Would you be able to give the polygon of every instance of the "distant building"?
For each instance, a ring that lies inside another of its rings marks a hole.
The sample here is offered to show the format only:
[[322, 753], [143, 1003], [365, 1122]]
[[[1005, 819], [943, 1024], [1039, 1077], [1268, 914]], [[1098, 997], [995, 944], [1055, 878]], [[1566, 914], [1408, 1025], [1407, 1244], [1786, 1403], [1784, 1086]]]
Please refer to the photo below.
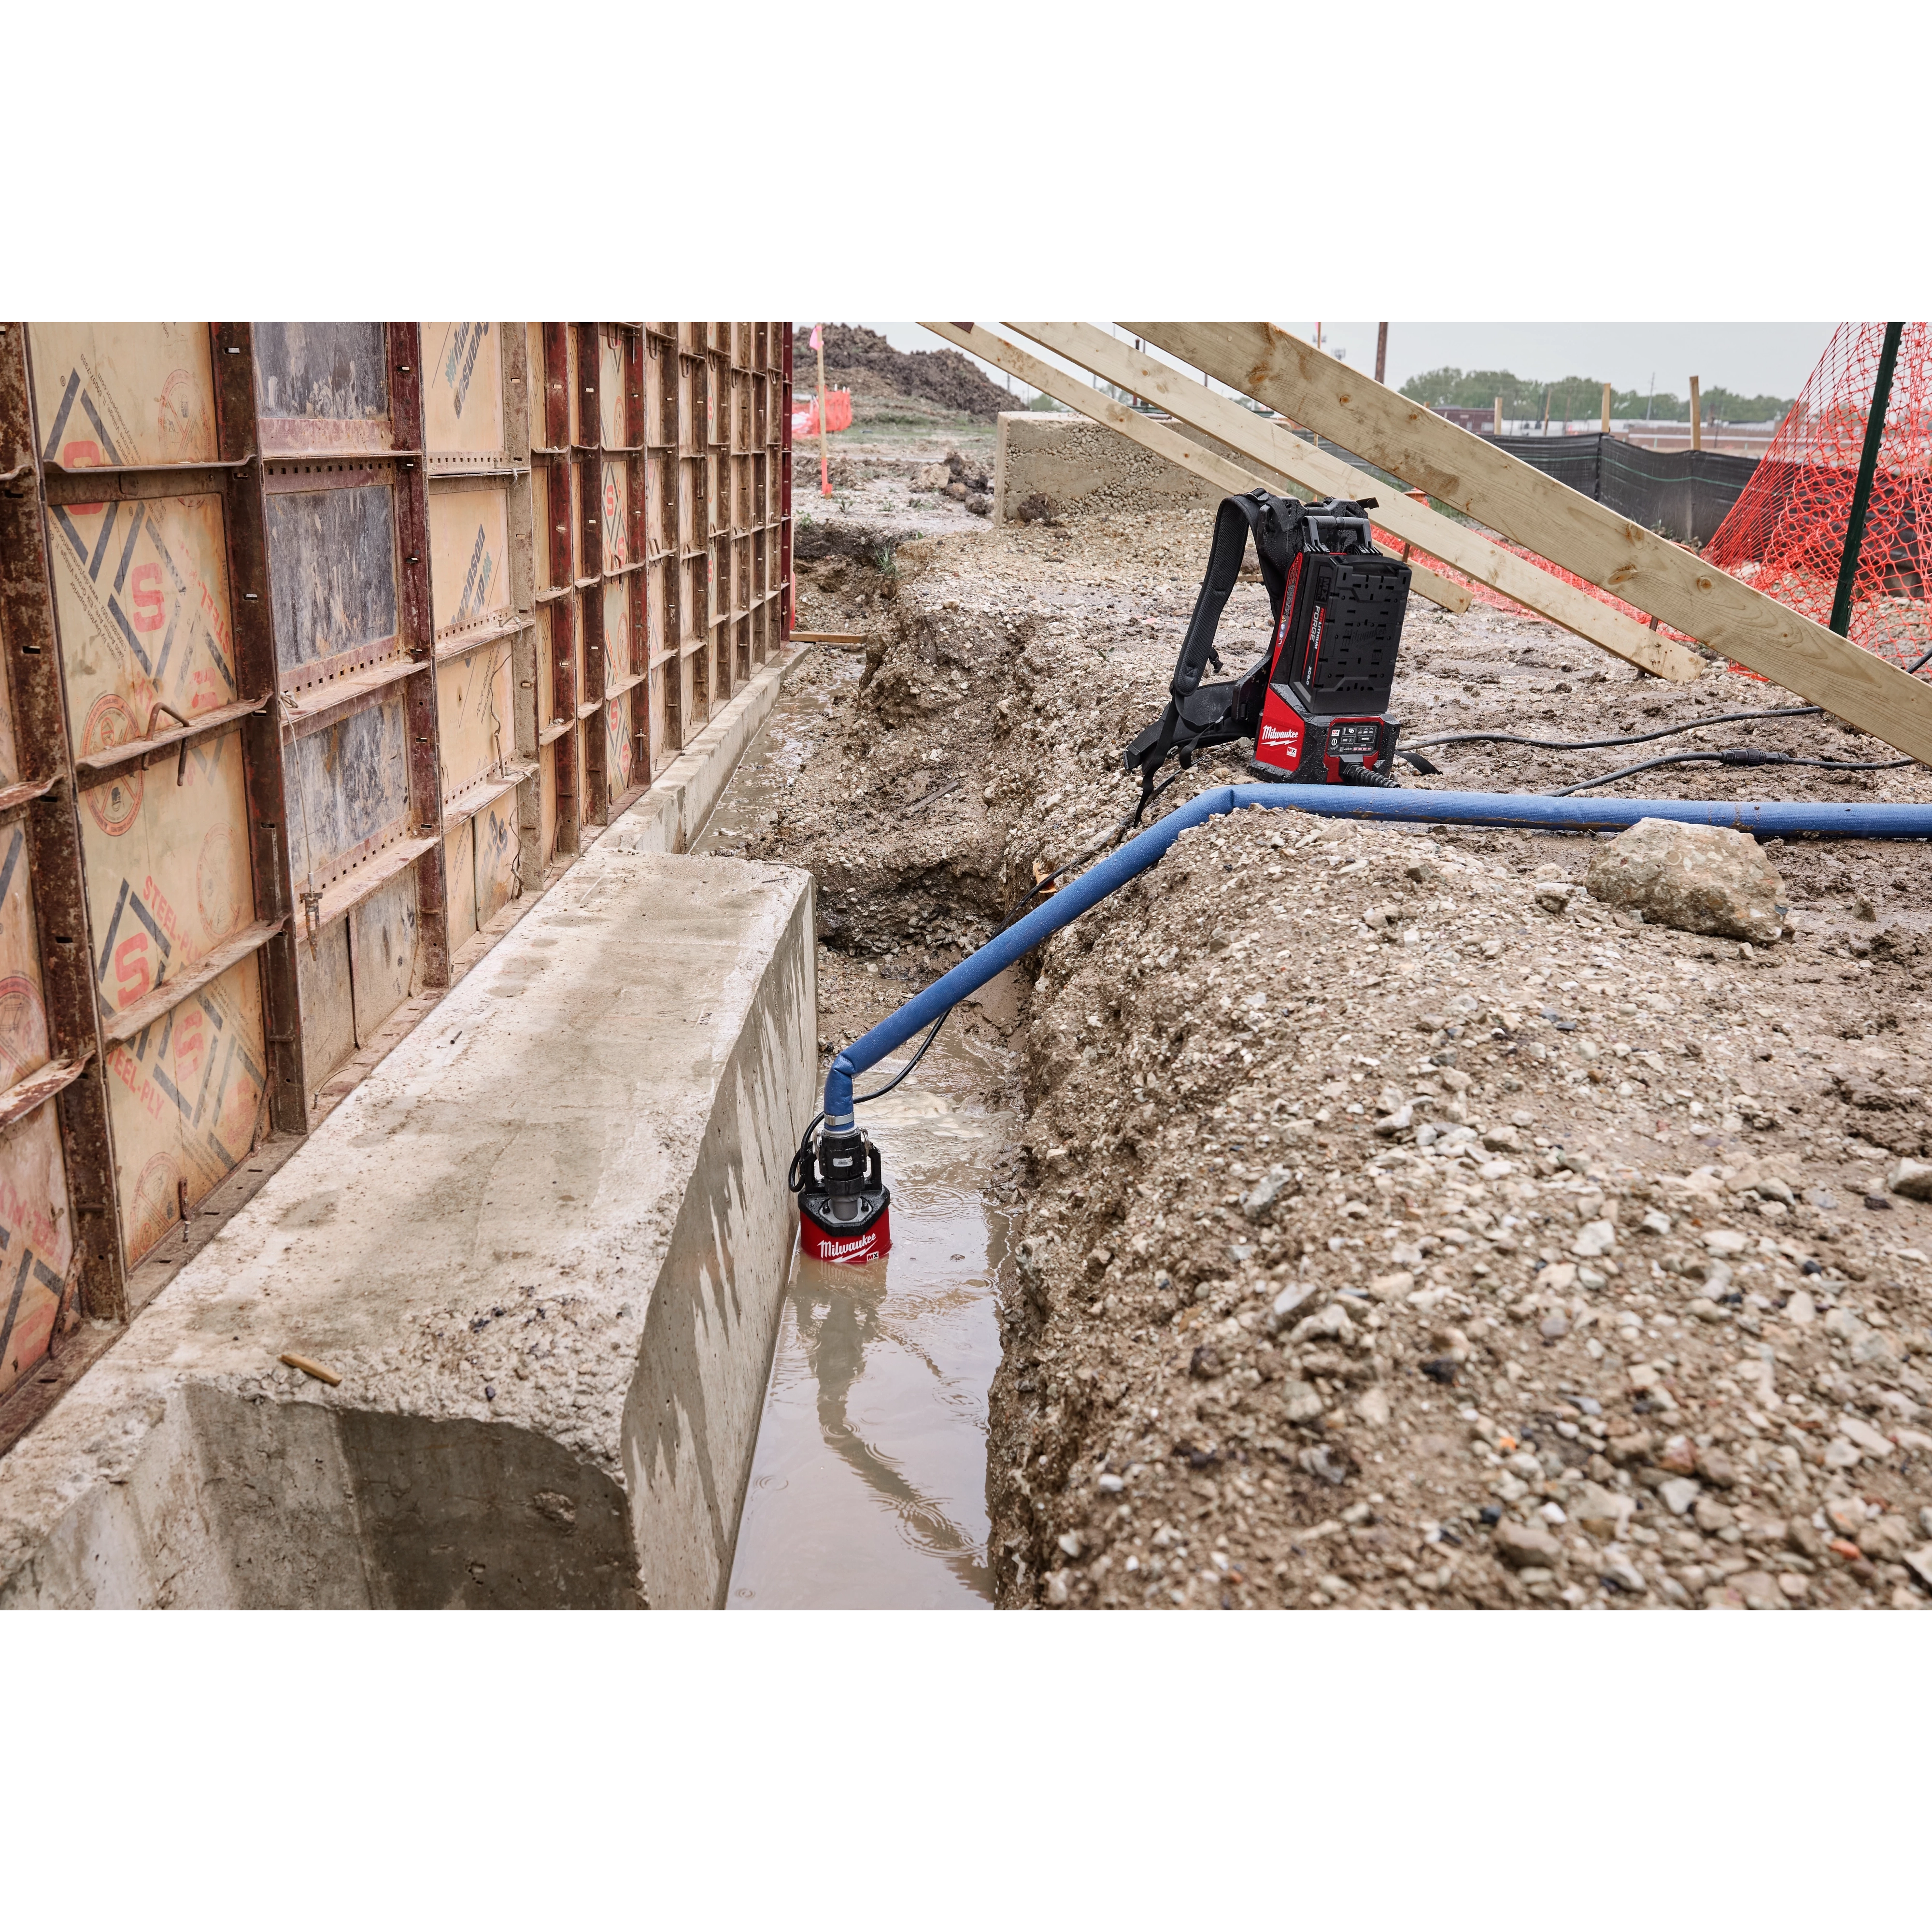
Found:
[[1491, 407], [1474, 408], [1456, 406], [1438, 405], [1432, 406], [1432, 411], [1465, 430], [1478, 432], [1492, 428], [1493, 411]]

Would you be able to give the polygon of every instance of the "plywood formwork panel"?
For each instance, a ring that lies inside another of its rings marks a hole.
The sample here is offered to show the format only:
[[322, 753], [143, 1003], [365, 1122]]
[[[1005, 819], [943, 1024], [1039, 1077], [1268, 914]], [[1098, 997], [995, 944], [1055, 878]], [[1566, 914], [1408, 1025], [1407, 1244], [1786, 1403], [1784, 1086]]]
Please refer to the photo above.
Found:
[[390, 697], [294, 740], [288, 756], [288, 782], [292, 794], [289, 842], [293, 876], [298, 891], [313, 891], [326, 886], [408, 835], [411, 825], [406, 722], [403, 700]]
[[283, 690], [299, 693], [314, 690], [334, 679], [400, 654], [394, 491], [386, 481], [348, 488], [271, 494], [267, 500], [267, 534], [278, 662]]
[[256, 896], [247, 853], [247, 796], [239, 733], [232, 730], [188, 746], [184, 754], [82, 794], [82, 832], [97, 994], [102, 1016], [110, 1020], [171, 981], [178, 981], [256, 918]]
[[503, 338], [501, 325], [483, 322], [426, 323], [423, 326], [426, 451], [433, 474], [503, 466], [508, 460], [503, 390]]
[[362, 901], [348, 915], [356, 1030], [358, 1042], [367, 1043], [397, 1006], [418, 989], [418, 910], [414, 880], [404, 874]]
[[307, 1076], [312, 1088], [320, 1089], [338, 1067], [354, 1053], [356, 1046], [348, 921], [346, 916], [302, 937], [296, 949]]
[[31, 885], [31, 867], [26, 829], [17, 817], [0, 824], [0, 1088], [10, 1088], [50, 1062], [50, 1034]]
[[437, 673], [442, 782], [446, 809], [456, 804], [466, 790], [506, 770], [513, 742], [511, 651], [508, 640], [498, 641], [439, 664]]
[[628, 512], [631, 485], [630, 462], [626, 458], [604, 456], [601, 465], [600, 518], [602, 564], [606, 573], [623, 569], [632, 560]]
[[465, 634], [486, 628], [499, 628], [512, 608], [508, 567], [508, 496], [506, 489], [470, 488], [438, 489], [428, 496], [433, 614], [438, 646], [460, 641]]
[[206, 324], [159, 323], [66, 324], [34, 324], [30, 330], [35, 408], [44, 462], [67, 470], [102, 466], [128, 467], [209, 462], [216, 459], [217, 445], [209, 338]]
[[605, 323], [598, 326], [600, 361], [598, 382], [599, 441], [606, 450], [626, 446], [632, 440], [627, 432], [626, 351], [626, 331], [622, 326]]
[[379, 322], [256, 323], [254, 344], [258, 423], [262, 454], [380, 452], [398, 447], [394, 432], [386, 325]]
[[265, 1125], [266, 1065], [259, 965], [252, 956], [194, 992], [134, 1038], [110, 1047], [107, 1064], [115, 1135], [116, 1176], [129, 1264], [145, 1256], [178, 1222], [183, 1199], [191, 1209], [247, 1155]]
[[630, 791], [635, 762], [635, 744], [632, 724], [633, 691], [624, 692], [607, 700], [601, 710], [605, 741], [603, 752], [608, 782], [614, 799]]
[[458, 948], [478, 930], [478, 917], [473, 820], [466, 818], [445, 838], [445, 870], [448, 886], [448, 914], [452, 947]]
[[45, 1104], [0, 1132], [0, 1396], [3, 1396], [46, 1356], [64, 1299], [74, 1251], [65, 1169], [56, 1109]]
[[632, 621], [632, 600], [628, 578], [605, 578], [601, 588], [602, 638], [607, 676], [613, 682], [628, 678], [634, 671], [636, 656]]
[[238, 695], [221, 498], [208, 495], [50, 505], [48, 515], [51, 559], [70, 720], [82, 755], [168, 728], [164, 706], [183, 721], [234, 702]]
[[521, 894], [519, 826], [516, 795], [508, 794], [488, 803], [472, 819], [476, 917], [479, 927], [488, 922], [510, 899]]

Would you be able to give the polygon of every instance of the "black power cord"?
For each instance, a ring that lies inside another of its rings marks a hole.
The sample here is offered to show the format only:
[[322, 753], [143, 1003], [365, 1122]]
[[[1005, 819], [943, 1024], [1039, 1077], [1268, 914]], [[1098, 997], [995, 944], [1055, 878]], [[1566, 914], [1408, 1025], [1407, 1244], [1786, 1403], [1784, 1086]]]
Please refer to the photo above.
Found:
[[1896, 769], [1916, 762], [1909, 757], [1882, 761], [1847, 761], [1818, 758], [1803, 758], [1760, 748], [1748, 747], [1671, 755], [1640, 763], [1541, 795], [1553, 797], [1566, 797], [1660, 767], [1692, 764], [1712, 764], [1736, 766], [1804, 766], [1847, 772]]
[[1730, 723], [1822, 715], [1822, 706], [1809, 706], [1713, 716], [1650, 732], [1590, 741], [1550, 740], [1502, 732], [1475, 732], [1439, 734], [1411, 741], [1414, 748], [1478, 742], [1502, 742], [1543, 749], [1568, 750], [1606, 748], [1648, 742], [1708, 726]]
[[[869, 1094], [853, 1096], [854, 1107], [878, 1099], [893, 1089], [912, 1072], [927, 1052], [953, 1009], [949, 1006], [934, 1022], [915, 1052], [892, 1079]], [[808, 1123], [788, 1172], [788, 1190], [795, 1194], [802, 1191], [807, 1178], [806, 1168], [813, 1132], [825, 1118], [822, 1110]]]

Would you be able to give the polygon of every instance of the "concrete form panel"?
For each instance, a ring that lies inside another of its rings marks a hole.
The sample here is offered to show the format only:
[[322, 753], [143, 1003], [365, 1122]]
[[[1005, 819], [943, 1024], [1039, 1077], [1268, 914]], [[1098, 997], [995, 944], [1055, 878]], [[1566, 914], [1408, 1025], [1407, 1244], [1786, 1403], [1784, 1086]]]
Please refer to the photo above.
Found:
[[81, 822], [97, 996], [103, 1018], [116, 1015], [172, 980], [176, 981], [256, 916], [247, 844], [247, 801], [240, 734], [232, 730], [188, 746], [185, 752], [82, 794]]
[[512, 792], [494, 801], [478, 814], [473, 820], [476, 911], [478, 926], [486, 923], [512, 897], [520, 894], [519, 873], [520, 841], [518, 794]]
[[293, 876], [298, 891], [319, 889], [406, 833], [410, 824], [406, 723], [403, 700], [398, 697], [360, 710], [293, 743], [289, 752], [288, 783], [292, 793], [289, 839]]
[[356, 1031], [358, 1042], [366, 1043], [398, 1005], [418, 990], [418, 893], [413, 870], [404, 873], [352, 910], [349, 919]]
[[232, 625], [222, 502], [217, 495], [50, 505], [47, 520], [70, 719], [81, 755], [170, 728], [170, 710], [183, 721], [232, 702], [240, 695]]
[[266, 1065], [258, 962], [250, 956], [183, 1001], [134, 1038], [109, 1048], [109, 1089], [114, 1130], [116, 1178], [130, 1266], [148, 1253], [179, 1220], [183, 1191], [190, 1208], [211, 1191], [248, 1154], [265, 1125]]
[[[704, 722], [779, 635], [769, 613], [783, 497], [762, 467], [788, 420], [777, 396], [790, 339], [778, 325], [149, 324], [0, 331], [0, 408], [8, 446], [34, 456], [26, 513], [0, 520], [0, 572], [19, 559], [45, 592], [44, 620], [9, 580], [0, 704], [0, 780], [66, 780], [70, 836], [41, 836], [61, 812], [30, 811], [22, 859], [46, 931], [86, 932], [71, 964], [40, 957], [24, 924], [0, 925], [0, 1060], [94, 1053], [92, 1070], [46, 1110], [74, 1173], [86, 1312], [110, 1318], [125, 1309], [120, 1256], [146, 1254], [247, 1150], [272, 1102], [278, 1126], [299, 1131], [315, 1094], [417, 986], [441, 982], [448, 951], [542, 876]], [[100, 1034], [137, 998], [154, 1001], [254, 921], [290, 914], [291, 927], [118, 1045]], [[106, 779], [71, 763], [223, 709], [266, 700], [214, 736], [118, 765]], [[475, 805], [514, 759], [540, 767], [514, 790]], [[401, 872], [388, 848], [440, 834]], [[333, 922], [310, 930], [322, 894]]]
[[305, 932], [296, 948], [306, 1067], [310, 1083], [318, 1089], [356, 1050], [356, 1043], [347, 918], [334, 920], [310, 935]]
[[486, 322], [425, 323], [422, 332], [425, 368], [426, 448], [434, 470], [446, 472], [467, 467], [501, 466], [506, 458], [501, 326]]
[[342, 452], [383, 450], [393, 447], [386, 326], [378, 322], [275, 323], [256, 323], [254, 334], [258, 420], [264, 454], [325, 450]]
[[162, 465], [212, 461], [217, 454], [209, 340], [206, 323], [34, 324], [30, 329], [36, 414], [44, 461], [66, 469]]
[[632, 785], [635, 754], [631, 722], [633, 689], [606, 700], [601, 710], [605, 737], [604, 754], [610, 792], [614, 799], [622, 796]]
[[445, 487], [428, 498], [434, 625], [439, 642], [459, 638], [466, 632], [501, 620], [510, 608], [510, 577], [508, 568], [508, 508], [507, 493], [502, 490]]
[[284, 689], [312, 688], [339, 668], [332, 662], [352, 652], [378, 659], [398, 632], [394, 494], [386, 483], [350, 488], [271, 494], [268, 499], [268, 547], [273, 594], [277, 659]]
[[0, 825], [0, 1088], [10, 1088], [47, 1063], [52, 1055], [32, 896], [26, 831], [17, 815]]
[[459, 947], [478, 930], [478, 914], [474, 820], [466, 820], [445, 838], [445, 861], [449, 939], [452, 950]]
[[0, 1396], [31, 1371], [46, 1356], [63, 1299], [73, 1252], [64, 1164], [56, 1108], [45, 1104], [0, 1133]]
[[456, 801], [469, 787], [489, 777], [501, 775], [513, 744], [512, 652], [506, 639], [443, 662], [436, 667], [442, 796], [446, 805]]

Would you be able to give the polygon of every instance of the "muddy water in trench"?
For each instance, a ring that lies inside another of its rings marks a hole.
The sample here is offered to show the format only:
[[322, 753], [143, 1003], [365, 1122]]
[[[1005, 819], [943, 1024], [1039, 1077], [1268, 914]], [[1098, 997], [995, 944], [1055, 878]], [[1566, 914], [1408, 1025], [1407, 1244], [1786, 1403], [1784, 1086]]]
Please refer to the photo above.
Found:
[[[892, 1252], [866, 1268], [836, 1267], [794, 1253], [727, 1601], [731, 1608], [990, 1608], [985, 1490], [987, 1393], [1000, 1353], [993, 1280], [1008, 1237], [1005, 1214], [982, 1197], [987, 1166], [1006, 1139], [1012, 1120], [974, 1098], [997, 1083], [998, 1070], [958, 1031], [956, 1017], [908, 1082], [862, 1111], [862, 1120], [881, 1148], [891, 1193]], [[823, 703], [807, 692], [782, 697], [708, 824], [698, 849], [729, 854], [781, 801], [819, 734]], [[896, 1054], [861, 1090], [890, 1078], [904, 1059]]]

